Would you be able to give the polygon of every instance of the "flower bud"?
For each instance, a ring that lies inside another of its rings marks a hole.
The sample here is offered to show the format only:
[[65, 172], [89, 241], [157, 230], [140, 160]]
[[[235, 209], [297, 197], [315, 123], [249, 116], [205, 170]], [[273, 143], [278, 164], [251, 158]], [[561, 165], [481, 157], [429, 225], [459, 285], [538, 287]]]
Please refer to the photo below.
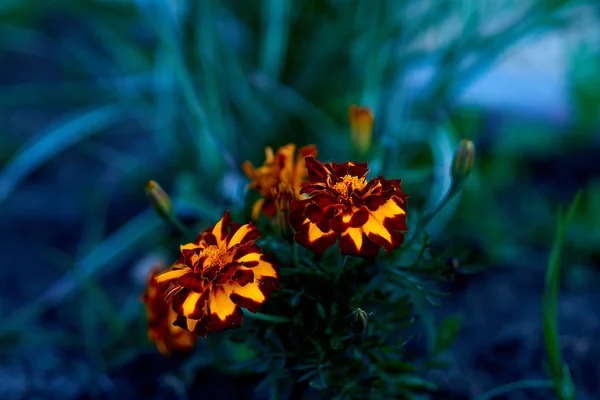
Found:
[[472, 141], [465, 139], [464, 138], [461, 142], [454, 155], [452, 167], [451, 172], [453, 180], [457, 183], [463, 181], [470, 173], [472, 169], [474, 161], [475, 153], [475, 147]]
[[360, 308], [356, 308], [351, 314], [350, 319], [350, 327], [353, 333], [358, 334], [362, 334], [366, 330], [368, 319], [368, 315], [365, 311]]
[[372, 143], [372, 134], [374, 122], [374, 116], [369, 108], [351, 105], [349, 109], [349, 117], [351, 128], [351, 140], [353, 147], [357, 150], [359, 154], [363, 155], [367, 153]]
[[172, 204], [169, 197], [166, 193], [156, 181], [150, 180], [147, 184], [145, 188], [146, 193], [152, 205], [159, 215], [167, 220], [173, 217], [173, 209]]

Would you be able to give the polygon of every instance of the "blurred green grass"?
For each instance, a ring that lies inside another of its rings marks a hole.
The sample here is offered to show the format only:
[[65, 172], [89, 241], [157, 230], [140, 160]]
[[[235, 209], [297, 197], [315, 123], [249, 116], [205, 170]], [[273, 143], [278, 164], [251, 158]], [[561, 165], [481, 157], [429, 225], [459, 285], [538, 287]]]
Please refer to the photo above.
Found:
[[[211, 224], [222, 208], [242, 206], [245, 180], [239, 165], [246, 159], [260, 165], [266, 146], [316, 143], [322, 160], [346, 161], [351, 153], [346, 110], [351, 103], [372, 107], [376, 118], [375, 139], [370, 161], [374, 173], [383, 172], [389, 178], [403, 178], [413, 214], [432, 209], [448, 187], [446, 171], [459, 138], [471, 138], [478, 147], [476, 168], [462, 195], [432, 222], [431, 230], [457, 247], [480, 248], [483, 256], [473, 262], [494, 266], [543, 268], [552, 238], [553, 210], [581, 188], [585, 190], [573, 222], [573, 234], [564, 240], [574, 266], [564, 273], [572, 289], [588, 289], [591, 276], [597, 276], [600, 244], [599, 171], [571, 165], [583, 153], [591, 166], [595, 158], [584, 149], [598, 148], [597, 117], [600, 101], [593, 89], [600, 83], [599, 53], [589, 46], [574, 50], [567, 78], [573, 117], [565, 127], [542, 120], [498, 116], [484, 107], [460, 106], [458, 94], [521, 40], [543, 32], [565, 32], [578, 22], [570, 11], [584, 1], [479, 2], [315, 1], [136, 1], [118, 0], [34, 1], [3, 1], [0, 7], [0, 165], [0, 205], [7, 223], [36, 224], [42, 229], [82, 229], [77, 243], [54, 244], [56, 253], [68, 253], [52, 266], [25, 261], [29, 268], [50, 268], [54, 272], [38, 274], [46, 289], [33, 297], [0, 300], [2, 319], [9, 318], [0, 332], [23, 331], [46, 309], [72, 303], [74, 293], [100, 308], [91, 320], [81, 313], [83, 337], [91, 358], [104, 367], [106, 354], [119, 358], [118, 351], [110, 350], [129, 329], [137, 329], [128, 346], [147, 349], [135, 301], [141, 284], [130, 277], [130, 265], [157, 248], [169, 257], [171, 243], [161, 238], [168, 230], [148, 208], [142, 189], [148, 179], [156, 179], [170, 192], [180, 210]], [[57, 211], [61, 197], [70, 196], [72, 225], [62, 225]], [[433, 76], [415, 90], [410, 79], [419, 67], [432, 67]], [[74, 159], [81, 170], [60, 179], [64, 166]], [[28, 216], [20, 211], [27, 196], [37, 213]], [[93, 337], [98, 324], [111, 327], [105, 336]], [[494, 21], [504, 18], [497, 31], [482, 34]], [[49, 191], [60, 193], [48, 204], [42, 201]], [[19, 279], [6, 267], [1, 279]], [[120, 283], [120, 291], [107, 285], [111, 277]], [[105, 343], [97, 355], [97, 340]], [[552, 176], [563, 168], [566, 175]], [[7, 266], [19, 258], [10, 257]]]

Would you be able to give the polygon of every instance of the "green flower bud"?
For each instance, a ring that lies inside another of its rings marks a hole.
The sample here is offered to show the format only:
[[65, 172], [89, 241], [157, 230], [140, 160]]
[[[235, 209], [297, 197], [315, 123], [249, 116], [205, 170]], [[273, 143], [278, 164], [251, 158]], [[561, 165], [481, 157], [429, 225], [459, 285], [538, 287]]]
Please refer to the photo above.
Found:
[[472, 141], [464, 139], [461, 142], [454, 155], [451, 173], [454, 182], [458, 183], [464, 180], [470, 173], [473, 166], [475, 154], [475, 147]]
[[156, 181], [150, 180], [147, 184], [145, 188], [146, 193], [152, 205], [159, 215], [164, 218], [168, 220], [172, 218], [173, 214], [173, 207], [169, 197], [165, 191], [161, 187]]
[[353, 333], [358, 334], [362, 334], [365, 330], [367, 326], [368, 319], [368, 315], [365, 311], [360, 308], [356, 308], [351, 314], [350, 319], [350, 326]]

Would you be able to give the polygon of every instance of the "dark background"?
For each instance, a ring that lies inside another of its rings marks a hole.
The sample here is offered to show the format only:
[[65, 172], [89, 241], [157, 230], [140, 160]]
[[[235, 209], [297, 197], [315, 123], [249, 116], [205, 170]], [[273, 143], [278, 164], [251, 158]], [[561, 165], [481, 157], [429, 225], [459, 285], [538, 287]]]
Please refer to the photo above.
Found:
[[[376, 120], [375, 145], [369, 165], [377, 172], [386, 156], [389, 178], [402, 178], [414, 210], [433, 208], [449, 185], [448, 166], [460, 138], [472, 139], [477, 149], [476, 165], [463, 192], [430, 225], [435, 245], [455, 253], [463, 265], [479, 273], [458, 277], [434, 318], [458, 314], [464, 326], [446, 359], [450, 367], [431, 373], [445, 391], [435, 398], [473, 398], [497, 386], [521, 380], [543, 379], [542, 290], [559, 206], [567, 206], [580, 188], [583, 197], [566, 239], [560, 305], [561, 346], [577, 387], [577, 399], [600, 399], [599, 293], [600, 241], [600, 137], [598, 133], [600, 93], [599, 3], [591, 1], [303, 1], [281, 0], [247, 1], [91, 1], [1, 1], [0, 8], [0, 399], [151, 398], [157, 393], [186, 398], [172, 359], [165, 362], [146, 339], [144, 314], [139, 300], [148, 269], [155, 260], [171, 260], [164, 238], [170, 231], [150, 209], [143, 188], [148, 179], [156, 179], [171, 194], [181, 215], [200, 219], [199, 227], [214, 223], [225, 208], [242, 204], [246, 180], [239, 165], [245, 160], [261, 164], [265, 146], [317, 143], [321, 160], [347, 161], [350, 151], [347, 110], [350, 103], [372, 107]], [[191, 393], [231, 395], [232, 380], [208, 371]], [[549, 399], [553, 394], [549, 389], [515, 391], [499, 399]], [[235, 381], [239, 388], [254, 386], [251, 379]]]

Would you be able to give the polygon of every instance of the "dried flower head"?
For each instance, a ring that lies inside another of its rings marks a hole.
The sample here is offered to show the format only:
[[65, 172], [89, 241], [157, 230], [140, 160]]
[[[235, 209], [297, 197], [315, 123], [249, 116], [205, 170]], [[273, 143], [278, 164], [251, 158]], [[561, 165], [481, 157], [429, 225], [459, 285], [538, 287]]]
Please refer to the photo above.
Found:
[[290, 183], [280, 183], [276, 188], [272, 188], [272, 195], [276, 210], [276, 214], [273, 220], [275, 227], [282, 237], [287, 239], [291, 239], [293, 235], [293, 228], [291, 225], [289, 217], [291, 209], [291, 203], [298, 198], [298, 193]]
[[279, 288], [278, 276], [273, 264], [265, 259], [261, 249], [255, 242], [260, 233], [253, 223], [242, 225], [231, 222], [229, 211], [226, 211], [221, 220], [213, 227], [205, 230], [194, 242], [181, 246], [181, 256], [172, 269], [156, 277], [159, 284], [165, 292], [165, 298], [178, 315], [175, 324], [189, 331], [204, 337], [210, 332], [220, 332], [226, 329], [240, 327], [243, 317], [242, 306], [255, 314], [273, 291]]
[[372, 179], [367, 183], [368, 163], [322, 163], [311, 157], [307, 157], [306, 162], [310, 183], [302, 189], [301, 193], [309, 194], [309, 198], [297, 200], [293, 203], [290, 218], [292, 224], [296, 231], [295, 238], [298, 243], [321, 255], [339, 239], [339, 250], [344, 254], [372, 257], [377, 255], [381, 246], [389, 252], [403, 242], [406, 225], [406, 200], [408, 196], [401, 190], [401, 180], [387, 180], [381, 177]]
[[317, 156], [317, 148], [313, 145], [304, 146], [300, 148], [295, 156], [296, 148], [296, 144], [287, 144], [277, 150], [275, 155], [271, 147], [267, 147], [265, 151], [266, 156], [264, 164], [260, 167], [256, 168], [247, 160], [242, 167], [247, 176], [252, 180], [247, 189], [259, 191], [262, 197], [254, 204], [252, 212], [252, 219], [257, 220], [261, 212], [270, 218], [274, 218], [277, 212], [276, 206], [273, 195], [273, 189], [277, 189], [279, 184], [282, 183], [291, 186], [297, 195], [301, 188], [306, 182], [308, 174], [306, 168], [304, 160], [306, 156]]
[[164, 300], [164, 293], [161, 293], [156, 278], [163, 267], [158, 264], [151, 272], [146, 289], [141, 298], [144, 304], [148, 321], [148, 339], [155, 344], [158, 350], [164, 355], [169, 355], [175, 350], [188, 351], [193, 349], [197, 336], [173, 324], [178, 316]]

